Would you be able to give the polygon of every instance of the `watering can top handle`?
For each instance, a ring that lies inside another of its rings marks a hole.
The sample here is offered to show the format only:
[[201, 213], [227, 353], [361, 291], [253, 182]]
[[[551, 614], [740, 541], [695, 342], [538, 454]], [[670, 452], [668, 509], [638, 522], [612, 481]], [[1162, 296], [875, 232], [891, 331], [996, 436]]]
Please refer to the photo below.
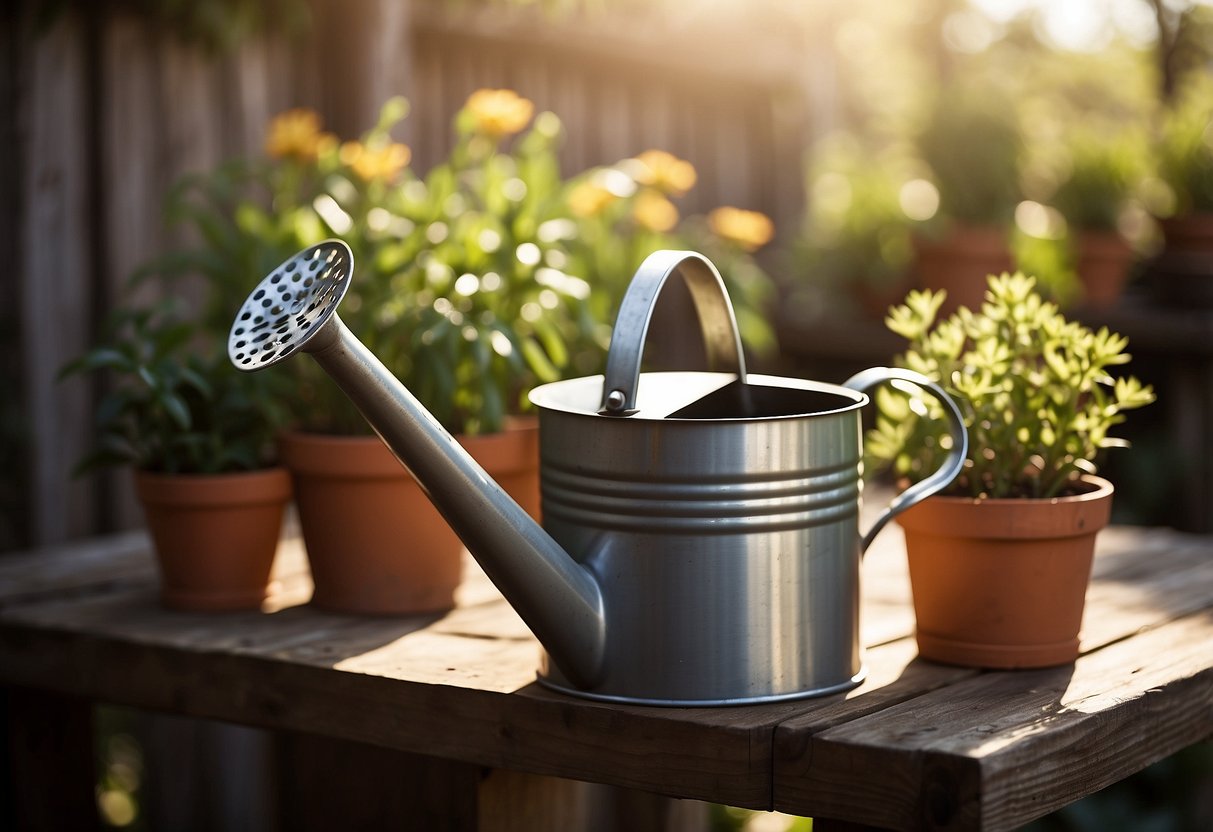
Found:
[[951, 450], [940, 468], [929, 476], [911, 486], [897, 496], [863, 536], [860, 551], [865, 551], [875, 537], [891, 519], [917, 503], [941, 491], [949, 485], [962, 470], [968, 451], [968, 436], [960, 410], [951, 396], [938, 385], [919, 373], [898, 368], [876, 367], [861, 372], [844, 382], [843, 386], [863, 393], [885, 382], [905, 382], [927, 390], [942, 403], [952, 441]]
[[608, 354], [600, 413], [605, 415], [624, 416], [636, 411], [636, 397], [642, 357], [650, 322], [658, 296], [670, 276], [677, 273], [683, 278], [690, 292], [701, 326], [709, 365], [712, 369], [736, 373], [743, 383], [746, 374], [741, 342], [732, 306], [722, 279], [713, 264], [703, 255], [690, 251], [660, 250], [648, 256], [634, 275], [619, 309]]

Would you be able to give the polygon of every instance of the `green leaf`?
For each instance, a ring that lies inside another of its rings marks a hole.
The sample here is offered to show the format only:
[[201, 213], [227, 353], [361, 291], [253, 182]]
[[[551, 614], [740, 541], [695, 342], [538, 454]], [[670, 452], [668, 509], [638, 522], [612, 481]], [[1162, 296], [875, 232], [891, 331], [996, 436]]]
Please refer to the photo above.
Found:
[[179, 429], [187, 431], [191, 428], [192, 420], [188, 406], [182, 398], [175, 393], [164, 389], [158, 396], [158, 401]]

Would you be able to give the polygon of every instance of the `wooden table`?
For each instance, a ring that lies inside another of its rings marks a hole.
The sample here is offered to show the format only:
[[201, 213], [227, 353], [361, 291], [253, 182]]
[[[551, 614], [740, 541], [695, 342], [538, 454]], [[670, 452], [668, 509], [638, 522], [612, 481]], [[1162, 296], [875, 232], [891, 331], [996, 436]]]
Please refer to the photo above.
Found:
[[[456, 610], [442, 617], [369, 619], [324, 613], [306, 605], [310, 584], [300, 544], [285, 537], [276, 566], [283, 585], [262, 613], [196, 614], [166, 611], [157, 604], [155, 571], [142, 534], [129, 534], [0, 559], [0, 682], [7, 686], [11, 743], [35, 749], [32, 760], [17, 760], [15, 794], [35, 820], [91, 803], [91, 782], [63, 789], [71, 754], [53, 733], [70, 734], [74, 713], [96, 701], [259, 726], [287, 739], [290, 760], [326, 763], [280, 777], [294, 787], [285, 828], [307, 828], [335, 793], [351, 829], [360, 811], [370, 827], [396, 809], [431, 821], [416, 828], [511, 828], [540, 828], [539, 811], [559, 809], [568, 828], [572, 803], [544, 799], [525, 811], [521, 795], [544, 784], [590, 781], [688, 798], [897, 829], [1009, 829], [1091, 793], [1213, 733], [1213, 539], [1157, 530], [1114, 528], [1102, 534], [1086, 616], [1082, 656], [1074, 666], [1030, 672], [978, 672], [916, 660], [901, 537], [895, 529], [883, 534], [863, 564], [863, 631], [869, 679], [849, 694], [790, 703], [713, 709], [630, 707], [583, 701], [544, 690], [533, 682], [538, 644], [471, 561]], [[53, 797], [37, 788], [39, 773], [60, 781]]]

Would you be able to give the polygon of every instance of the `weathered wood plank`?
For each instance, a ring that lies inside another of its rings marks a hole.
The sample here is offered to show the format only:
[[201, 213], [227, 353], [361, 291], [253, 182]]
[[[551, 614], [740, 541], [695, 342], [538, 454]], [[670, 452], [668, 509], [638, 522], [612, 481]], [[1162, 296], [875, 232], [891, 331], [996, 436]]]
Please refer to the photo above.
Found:
[[29, 430], [29, 530], [34, 543], [49, 544], [65, 541], [97, 528], [93, 484], [69, 476], [77, 460], [92, 447], [92, 385], [81, 376], [59, 383], [58, 370], [86, 349], [93, 329], [92, 293], [94, 228], [90, 219], [92, 178], [89, 168], [89, 96], [84, 28], [78, 15], [64, 14], [54, 27], [30, 46], [28, 70], [21, 77], [18, 123], [25, 125], [21, 144], [23, 205], [21, 211], [20, 250], [20, 353], [23, 357], [24, 418]]
[[[1186, 739], [1152, 724], [1154, 700], [1174, 709], [1192, 730], [1203, 731], [1209, 703], [1205, 676], [1184, 669], [1206, 665], [1213, 563], [1207, 539], [1113, 529], [1105, 534], [1091, 595], [1098, 622], [1084, 644], [1089, 653], [1075, 668], [1024, 674], [985, 674], [918, 661], [908, 633], [868, 648], [869, 680], [855, 691], [818, 700], [726, 709], [660, 709], [590, 703], [546, 691], [533, 683], [538, 647], [520, 621], [471, 562], [457, 608], [443, 617], [361, 618], [329, 614], [306, 605], [282, 606], [277, 612], [210, 615], [161, 610], [149, 561], [122, 580], [75, 592], [67, 563], [89, 549], [66, 549], [1, 571], [0, 680], [150, 709], [320, 735], [468, 763], [606, 783], [758, 808], [776, 807], [799, 813], [845, 816], [898, 827], [921, 816], [1024, 820], [1044, 802], [1025, 808], [1020, 754], [1045, 748], [1061, 760], [1095, 741], [1098, 758], [1068, 790], [1040, 798], [1059, 801], [1136, 769]], [[899, 546], [895, 536], [873, 548], [864, 566], [869, 618], [892, 612], [905, 624], [906, 593]], [[1102, 738], [1099, 725], [1134, 719], [1156, 734], [1125, 751], [1129, 738]], [[885, 753], [892, 761], [875, 791], [848, 792]], [[18, 582], [23, 566], [41, 592], [29, 596], [3, 588]], [[848, 812], [884, 796], [890, 801], [879, 817]], [[110, 543], [119, 565], [131, 550]], [[306, 578], [300, 578], [296, 605], [306, 597]], [[1181, 646], [1168, 660], [1163, 647], [1173, 641]], [[294, 542], [294, 567], [302, 568], [302, 552]], [[896, 632], [874, 621], [875, 633]], [[1125, 705], [1145, 698], [1148, 708]]]
[[[1209, 540], [1160, 530], [1113, 529], [1100, 536], [1084, 625], [1082, 648], [1085, 653], [1102, 656], [1108, 647], [1146, 631], [1206, 614], [1213, 600], [1213, 561]], [[789, 811], [829, 813], [830, 809], [809, 809], [810, 805], [835, 789], [837, 782], [814, 784], [815, 766], [823, 764], [817, 740], [831, 736], [829, 730], [873, 711], [826, 701], [785, 722], [777, 728], [775, 772], [776, 806]], [[915, 699], [918, 693], [947, 687], [947, 693], [932, 693], [941, 702], [949, 701], [954, 689], [978, 673], [916, 660], [912, 639], [903, 641], [905, 676], [887, 687], [877, 686], [884, 705], [906, 701], [905, 709], [929, 698]], [[896, 593], [909, 591], [904, 572], [904, 558], [895, 534], [889, 543], [883, 534], [865, 561], [865, 594], [876, 593], [877, 609], [896, 610]], [[836, 749], [828, 764], [834, 769], [862, 771], [865, 759], [851, 748]], [[912, 795], [925, 789], [924, 782], [907, 780], [899, 786]], [[869, 824], [896, 827], [891, 816], [865, 818]], [[851, 694], [859, 705], [871, 682]], [[865, 636], [880, 629], [879, 621], [865, 627]], [[882, 661], [871, 665], [887, 674], [891, 668]], [[876, 799], [870, 792], [855, 799], [860, 803]], [[1012, 680], [1023, 678], [1015, 674], [993, 674]], [[929, 730], [944, 732], [942, 723]], [[876, 580], [867, 577], [870, 568]], [[1014, 701], [1012, 689], [1005, 692]]]
[[[56, 631], [6, 622], [0, 634], [0, 678], [148, 709], [324, 735], [484, 765], [601, 782], [747, 806], [766, 807], [770, 799], [771, 736], [774, 722], [794, 711], [789, 707], [718, 709], [703, 713], [655, 708], [625, 708], [571, 700], [527, 684], [532, 676], [517, 681], [516, 695], [502, 696], [500, 692], [414, 682], [229, 652], [193, 652], [158, 644]], [[498, 681], [502, 675], [494, 669], [485, 674]]]
[[[51, 547], [6, 555], [0, 562], [0, 607], [17, 603], [30, 603], [39, 599], [66, 598], [94, 589], [105, 592], [127, 587], [146, 590], [156, 582], [156, 568], [146, 532], [139, 530], [119, 533]], [[281, 585], [266, 606], [271, 611], [305, 602], [310, 596], [311, 584], [302, 543], [290, 519], [280, 542], [274, 565], [274, 578]]]
[[[1208, 665], [1208, 645], [1213, 642], [1213, 615], [1205, 610], [1084, 656], [1073, 667], [983, 674], [865, 717], [826, 730], [812, 737], [793, 761], [781, 755], [790, 746], [777, 742], [775, 806], [785, 811], [850, 819], [888, 828], [961, 828], [1010, 829], [1112, 783], [1213, 732], [1213, 670]], [[869, 776], [875, 757], [880, 757], [880, 778]], [[791, 732], [794, 720], [779, 730]]]

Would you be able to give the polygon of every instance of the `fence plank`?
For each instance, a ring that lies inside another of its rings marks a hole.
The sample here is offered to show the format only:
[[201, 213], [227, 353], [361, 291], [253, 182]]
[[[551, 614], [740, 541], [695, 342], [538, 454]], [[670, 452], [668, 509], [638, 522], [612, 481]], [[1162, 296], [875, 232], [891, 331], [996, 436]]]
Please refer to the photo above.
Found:
[[24, 205], [21, 214], [21, 350], [24, 361], [25, 416], [30, 427], [30, 523], [32, 539], [41, 543], [59, 542], [88, 532], [95, 525], [92, 484], [69, 476], [74, 463], [87, 451], [91, 438], [91, 384], [78, 376], [61, 384], [55, 379], [59, 368], [86, 348], [92, 329], [90, 196], [89, 192], [87, 102], [84, 32], [77, 18], [66, 18], [32, 45], [28, 87], [22, 88], [21, 120], [28, 128], [22, 148]]

